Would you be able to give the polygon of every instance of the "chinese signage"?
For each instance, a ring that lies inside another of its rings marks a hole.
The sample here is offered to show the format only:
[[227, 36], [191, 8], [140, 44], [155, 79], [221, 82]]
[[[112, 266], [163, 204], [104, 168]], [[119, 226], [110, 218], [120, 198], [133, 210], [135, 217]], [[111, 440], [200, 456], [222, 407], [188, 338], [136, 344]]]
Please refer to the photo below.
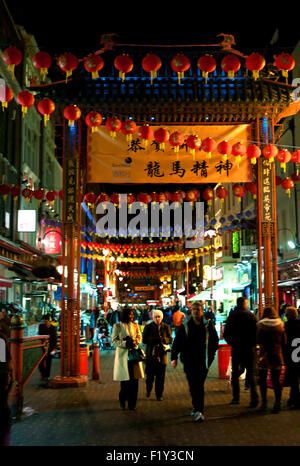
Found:
[[45, 247], [45, 254], [60, 254], [61, 250], [61, 235], [60, 230], [58, 230], [51, 228], [46, 228], [45, 233], [45, 237], [44, 241]]
[[272, 180], [272, 165], [269, 160], [264, 158], [262, 161], [260, 168], [261, 197], [261, 213], [263, 222], [269, 223], [274, 221], [273, 210], [274, 208], [273, 203]]
[[223, 267], [213, 267], [206, 265], [203, 268], [203, 277], [204, 281], [210, 281], [211, 279], [211, 270], [212, 272], [212, 279], [215, 281], [222, 280], [223, 278]]
[[[203, 183], [246, 182], [252, 179], [250, 164], [247, 157], [243, 157], [238, 167], [234, 157], [229, 156], [227, 161], [217, 152], [212, 152], [212, 158], [208, 160], [206, 152], [197, 151], [194, 159], [190, 153], [185, 142], [181, 147], [177, 155], [173, 148], [166, 142], [165, 149], [161, 149], [156, 141], [149, 141], [146, 149], [138, 137], [134, 135], [131, 142], [127, 142], [125, 136], [118, 133], [117, 138], [111, 138], [108, 130], [104, 127], [99, 127], [95, 133], [89, 132], [88, 141], [88, 158], [87, 183], [99, 183], [103, 182], [120, 183]], [[181, 132], [187, 138], [190, 134], [198, 135], [202, 140], [211, 135], [217, 143], [227, 139], [233, 143], [240, 140], [246, 142], [249, 138], [249, 125], [238, 125], [194, 126], [175, 126], [166, 127], [170, 134], [175, 131]], [[159, 128], [154, 125], [153, 131]]]
[[76, 207], [77, 183], [77, 163], [76, 159], [72, 158], [65, 158], [65, 168], [64, 172], [65, 176], [64, 184], [65, 214], [65, 223], [76, 223]]
[[155, 287], [153, 286], [137, 286], [133, 289], [135, 289], [135, 291], [151, 291], [155, 290]]
[[18, 210], [18, 232], [35, 232], [36, 230], [36, 211], [34, 210]]

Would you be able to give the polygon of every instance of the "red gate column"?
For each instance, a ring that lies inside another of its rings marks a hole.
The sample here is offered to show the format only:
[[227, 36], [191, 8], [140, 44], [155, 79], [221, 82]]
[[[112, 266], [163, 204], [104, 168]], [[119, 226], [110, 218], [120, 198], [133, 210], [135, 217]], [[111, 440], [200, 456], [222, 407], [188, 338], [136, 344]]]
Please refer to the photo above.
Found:
[[64, 195], [63, 200], [62, 245], [63, 275], [62, 282], [61, 323], [61, 367], [60, 376], [56, 377], [51, 381], [51, 385], [55, 387], [66, 387], [84, 385], [87, 381], [87, 377], [80, 376], [79, 357], [80, 327], [80, 288], [79, 284], [80, 268], [80, 221], [81, 193], [79, 172], [80, 144], [80, 128], [79, 123], [75, 122], [73, 126], [64, 127], [63, 184]]
[[[273, 306], [278, 313], [277, 274], [277, 249], [276, 236], [277, 232], [276, 221], [276, 202], [275, 179], [275, 162], [271, 163], [269, 159], [262, 157], [258, 161], [258, 206], [258, 246], [259, 252], [258, 256], [260, 277], [260, 290], [259, 294], [260, 302], [260, 317], [264, 306]], [[274, 138], [273, 129], [273, 124], [269, 122], [266, 115], [261, 119], [257, 119], [256, 132], [256, 140], [262, 144], [272, 143]], [[263, 287], [262, 284], [262, 275], [263, 277]]]

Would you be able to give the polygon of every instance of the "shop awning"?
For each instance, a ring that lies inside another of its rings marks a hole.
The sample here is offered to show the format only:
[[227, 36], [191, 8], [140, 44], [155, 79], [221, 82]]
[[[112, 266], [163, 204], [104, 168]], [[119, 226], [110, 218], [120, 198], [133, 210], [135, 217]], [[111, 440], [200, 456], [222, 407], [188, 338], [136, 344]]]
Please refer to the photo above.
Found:
[[[213, 299], [216, 300], [220, 300], [231, 299], [229, 295], [223, 293], [224, 285], [222, 284], [218, 284], [213, 287]], [[207, 289], [203, 291], [199, 294], [189, 299], [189, 301], [199, 301], [204, 300], [202, 301], [210, 300], [211, 298], [211, 288], [207, 288]]]
[[300, 281], [299, 279], [297, 280], [291, 280], [280, 282], [277, 283], [277, 286], [280, 287], [285, 287], [298, 286], [300, 285]]
[[12, 286], [12, 281], [4, 278], [2, 277], [0, 277], [0, 287], [4, 287], [11, 288]]
[[248, 282], [240, 284], [232, 288], [232, 292], [239, 292], [243, 291], [245, 287], [249, 286], [251, 283], [251, 281], [248, 281]]

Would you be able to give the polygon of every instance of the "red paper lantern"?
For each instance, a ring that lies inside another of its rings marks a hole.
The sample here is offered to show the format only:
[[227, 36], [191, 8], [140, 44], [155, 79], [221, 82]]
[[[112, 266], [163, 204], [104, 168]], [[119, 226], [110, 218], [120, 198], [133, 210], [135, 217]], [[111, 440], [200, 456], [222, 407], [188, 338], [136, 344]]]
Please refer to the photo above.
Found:
[[197, 200], [200, 196], [200, 191], [196, 189], [193, 189], [193, 190], [195, 194]]
[[116, 133], [120, 130], [122, 126], [122, 122], [116, 117], [110, 117], [112, 118], [108, 118], [105, 124], [106, 128], [110, 131], [110, 135], [113, 139], [114, 138], [116, 137]]
[[188, 149], [189, 147], [189, 152], [193, 155], [193, 159], [195, 159], [195, 151], [201, 148], [201, 140], [198, 135], [191, 135], [187, 138], [186, 142]]
[[155, 192], [151, 193], [151, 198], [152, 202], [156, 202], [161, 203], [166, 202], [166, 197], [164, 193], [158, 193]]
[[291, 71], [295, 66], [295, 61], [291, 54], [285, 53], [283, 53], [276, 57], [275, 64], [275, 66], [282, 72], [282, 76], [288, 78], [288, 71]]
[[247, 148], [247, 156], [250, 160], [252, 165], [253, 164], [256, 164], [257, 159], [261, 156], [261, 152], [260, 148], [256, 145], [249, 145]]
[[4, 201], [5, 200], [10, 192], [11, 188], [10, 189], [10, 185], [6, 184], [2, 184], [1, 186], [0, 184], [0, 193], [3, 197]]
[[165, 148], [165, 144], [169, 139], [170, 134], [169, 133], [166, 129], [162, 128], [158, 128], [154, 133], [154, 137], [155, 141], [159, 144], [159, 149], [163, 150], [164, 152]]
[[13, 98], [13, 93], [11, 89], [8, 86], [4, 85], [0, 85], [0, 102], [1, 100], [3, 110], [8, 107], [8, 102], [10, 102]]
[[151, 201], [151, 196], [149, 194], [145, 193], [139, 193], [137, 196], [137, 201], [145, 204], [149, 204]]
[[171, 193], [170, 197], [170, 201], [173, 202], [180, 202], [182, 201], [182, 197], [181, 192], [174, 192], [176, 193]]
[[214, 139], [210, 137], [207, 137], [202, 141], [201, 148], [204, 152], [206, 152], [209, 159], [211, 158], [211, 153], [216, 149], [217, 145]]
[[151, 85], [152, 83], [154, 78], [157, 77], [157, 71], [161, 68], [162, 64], [161, 60], [157, 55], [153, 54], [148, 54], [143, 58], [142, 62], [142, 66], [145, 71], [149, 73], [150, 73], [151, 79]]
[[22, 59], [22, 54], [16, 47], [12, 46], [11, 46], [7, 48], [2, 52], [2, 58], [4, 62], [8, 65], [8, 70], [12, 72], [12, 79], [14, 79], [14, 67], [21, 63]]
[[136, 123], [132, 120], [128, 120], [130, 119], [126, 120], [122, 123], [121, 130], [124, 135], [126, 135], [126, 140], [130, 143], [132, 139], [132, 136], [135, 132], [137, 128], [137, 127]]
[[115, 58], [114, 63], [115, 68], [119, 71], [119, 76], [124, 82], [125, 78], [125, 74], [130, 72], [133, 68], [133, 61], [129, 55], [125, 54], [121, 55], [120, 55]]
[[194, 190], [192, 190], [188, 191], [185, 195], [185, 200], [189, 202], [192, 202], [196, 200], [196, 194]]
[[232, 146], [231, 143], [226, 140], [224, 140], [218, 144], [218, 152], [223, 155], [223, 159], [226, 161], [228, 159], [228, 155], [230, 155], [232, 150]]
[[52, 59], [50, 55], [47, 52], [39, 51], [34, 56], [32, 60], [34, 67], [39, 70], [42, 77], [42, 81], [44, 81], [50, 67], [52, 63]]
[[171, 64], [173, 71], [177, 72], [178, 78], [178, 83], [181, 84], [181, 80], [184, 76], [184, 72], [188, 70], [190, 67], [190, 61], [186, 56], [182, 54], [178, 54], [172, 59]]
[[185, 197], [185, 192], [181, 190], [177, 190], [176, 193], [179, 193], [181, 197], [182, 202], [183, 201]]
[[198, 68], [202, 71], [202, 75], [205, 79], [205, 82], [207, 82], [208, 73], [212, 72], [216, 69], [217, 63], [214, 57], [210, 55], [205, 55], [200, 57], [197, 63]]
[[246, 190], [252, 194], [254, 199], [256, 199], [257, 195], [257, 184], [253, 182], [246, 182], [244, 186], [245, 186]]
[[22, 106], [22, 114], [23, 118], [26, 112], [27, 113], [28, 108], [30, 108], [34, 103], [34, 99], [35, 101], [33, 94], [28, 91], [23, 91], [18, 94], [17, 99], [18, 103]]
[[237, 163], [238, 168], [239, 168], [239, 164], [242, 156], [246, 154], [247, 150], [246, 146], [243, 144], [239, 142], [235, 144], [234, 144], [232, 148], [232, 154], [236, 157]]
[[47, 98], [43, 98], [38, 104], [37, 106], [39, 113], [41, 113], [44, 117], [44, 125], [46, 126], [48, 121], [50, 118], [50, 114], [52, 114], [55, 110], [55, 104], [52, 100]]
[[237, 183], [235, 184], [234, 184], [232, 188], [233, 194], [234, 196], [238, 197], [238, 201], [241, 202], [241, 198], [243, 197], [245, 193], [245, 189], [244, 188], [241, 184]]
[[252, 73], [255, 81], [259, 76], [259, 71], [261, 71], [264, 67], [266, 62], [263, 56], [257, 53], [253, 53], [247, 57], [246, 60], [246, 66]]
[[142, 142], [142, 143], [146, 148], [148, 144], [148, 143], [153, 137], [153, 129], [147, 124], [140, 126], [137, 133], [139, 138], [141, 138]]
[[224, 201], [224, 199], [228, 196], [228, 192], [226, 188], [222, 186], [219, 186], [216, 190], [216, 194], [218, 198], [219, 198], [221, 202], [221, 206], [223, 205]]
[[66, 74], [66, 83], [69, 77], [71, 76], [73, 71], [78, 67], [79, 62], [77, 58], [77, 57], [70, 53], [63, 53], [57, 60], [58, 65]]
[[97, 201], [97, 203], [100, 203], [109, 202], [110, 198], [109, 195], [105, 194], [106, 193], [102, 193], [98, 196]]
[[170, 135], [169, 140], [170, 145], [174, 148], [174, 152], [178, 154], [180, 146], [182, 146], [184, 143], [184, 136], [182, 133], [175, 131], [177, 132], [174, 132]]
[[96, 194], [92, 193], [87, 193], [84, 197], [84, 199], [87, 203], [90, 208], [90, 206], [94, 207], [95, 203], [96, 205], [97, 199], [98, 198]]
[[276, 157], [277, 159], [280, 163], [281, 168], [283, 168], [284, 174], [286, 171], [286, 163], [288, 163], [291, 159], [292, 155], [291, 154], [287, 149], [282, 149], [284, 150], [279, 151]]
[[115, 193], [113, 193], [110, 197], [110, 201], [114, 203], [113, 204], [116, 206], [119, 206], [120, 201], [119, 200], [119, 194]]
[[127, 193], [127, 204], [130, 205], [135, 202], [135, 196], [133, 194], [129, 193], [128, 195]]
[[92, 133], [95, 132], [97, 132], [97, 127], [101, 125], [102, 121], [102, 117], [98, 112], [94, 112], [94, 111], [87, 114], [85, 120], [87, 126], [92, 128]]
[[81, 111], [77, 105], [70, 105], [64, 108], [64, 116], [68, 121], [68, 125], [70, 126], [74, 126], [75, 121], [79, 120], [81, 116]]
[[285, 190], [289, 197], [290, 199], [290, 191], [294, 186], [294, 182], [289, 178], [284, 178], [286, 179], [282, 179], [281, 184], [282, 188], [285, 189]]
[[46, 194], [44, 190], [45, 189], [40, 188], [38, 189], [33, 192], [33, 196], [38, 200], [38, 205], [40, 205], [42, 200], [45, 198], [45, 194]]
[[203, 199], [207, 201], [209, 206], [211, 206], [212, 202], [212, 201], [214, 198], [214, 190], [211, 188], [206, 188], [203, 193], [202, 195]]
[[30, 188], [26, 188], [22, 190], [22, 195], [25, 199], [26, 202], [30, 202], [31, 198], [33, 197], [34, 193]]
[[53, 190], [51, 190], [47, 192], [46, 197], [47, 201], [52, 205], [54, 204], [55, 199], [57, 195], [57, 192]]
[[21, 187], [19, 186], [12, 186], [11, 189], [11, 196], [12, 196], [14, 201], [18, 201], [17, 200], [21, 193]]
[[295, 163], [300, 163], [300, 150], [298, 150], [294, 151], [291, 155], [291, 161]]
[[236, 55], [230, 54], [224, 57], [221, 62], [221, 68], [227, 73], [229, 78], [231, 79], [233, 78], [235, 73], [240, 69], [241, 64], [239, 59]]
[[101, 56], [99, 55], [91, 54], [93, 55], [90, 55], [84, 59], [84, 66], [86, 70], [92, 74], [92, 79], [95, 79], [99, 77], [99, 76], [98, 72], [103, 68], [104, 64], [104, 62]]
[[265, 158], [269, 159], [271, 161], [269, 162], [274, 162], [274, 158], [276, 157], [278, 153], [278, 147], [272, 144], [268, 144], [263, 148], [262, 152]]

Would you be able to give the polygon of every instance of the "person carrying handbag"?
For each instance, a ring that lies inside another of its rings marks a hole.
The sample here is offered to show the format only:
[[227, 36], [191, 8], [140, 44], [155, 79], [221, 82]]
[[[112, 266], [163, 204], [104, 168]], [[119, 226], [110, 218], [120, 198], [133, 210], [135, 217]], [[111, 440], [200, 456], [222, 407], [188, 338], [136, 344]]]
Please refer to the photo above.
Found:
[[143, 343], [146, 344], [146, 395], [148, 399], [151, 393], [154, 381], [155, 379], [155, 392], [157, 401], [163, 401], [163, 396], [166, 367], [168, 360], [167, 350], [169, 350], [169, 346], [172, 342], [172, 336], [170, 326], [163, 322], [163, 313], [159, 310], [153, 310], [153, 322], [145, 326], [143, 334]]
[[137, 401], [138, 391], [138, 378], [144, 378], [144, 373], [142, 363], [141, 361], [129, 360], [129, 353], [131, 349], [137, 349], [142, 340], [140, 329], [138, 324], [134, 322], [135, 316], [134, 311], [129, 308], [125, 307], [122, 312], [119, 323], [114, 324], [113, 328], [112, 343], [116, 348], [113, 375], [113, 380], [120, 381], [120, 385], [119, 400], [121, 409], [126, 409], [126, 402], [128, 402], [128, 410], [135, 410]]

